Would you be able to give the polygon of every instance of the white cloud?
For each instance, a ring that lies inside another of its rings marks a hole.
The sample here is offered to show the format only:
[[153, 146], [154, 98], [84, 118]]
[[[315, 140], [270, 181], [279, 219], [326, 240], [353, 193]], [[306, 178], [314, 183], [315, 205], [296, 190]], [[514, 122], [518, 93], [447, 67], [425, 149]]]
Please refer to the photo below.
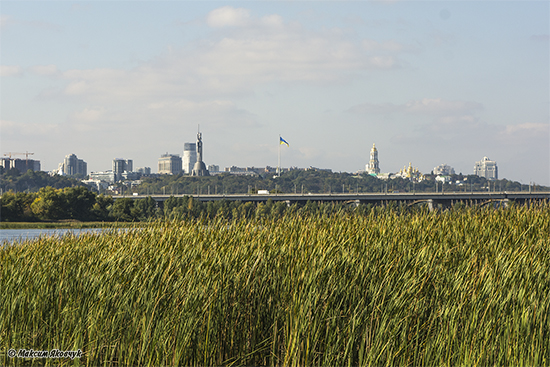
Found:
[[487, 127], [485, 124], [481, 123], [477, 117], [470, 115], [462, 115], [458, 116], [444, 116], [437, 118], [431, 123], [426, 124], [425, 126], [420, 129], [434, 136], [438, 135], [457, 138], [460, 137], [461, 139], [465, 138], [469, 135], [475, 134], [476, 136], [480, 136], [480, 131]]
[[207, 15], [206, 20], [208, 25], [216, 28], [230, 26], [243, 26], [248, 24], [250, 17], [248, 9], [240, 8], [234, 8], [230, 6], [224, 6], [226, 7], [219, 8], [212, 11]]
[[22, 69], [20, 66], [8, 65], [0, 65], [0, 76], [18, 76], [22, 75]]
[[391, 103], [369, 103], [367, 102], [362, 104], [353, 106], [347, 111], [359, 114], [389, 114], [397, 112], [402, 112], [404, 109], [404, 105], [398, 105]]
[[58, 125], [54, 124], [36, 123], [31, 123], [17, 122], [9, 120], [0, 120], [0, 130], [3, 136], [15, 135], [19, 135], [23, 134], [32, 136], [33, 135], [42, 135], [49, 134], [54, 132], [58, 130]]
[[439, 98], [424, 98], [421, 100], [413, 100], [404, 104], [382, 103], [378, 104], [368, 103], [352, 106], [348, 111], [363, 114], [379, 114], [402, 113], [415, 115], [436, 116], [452, 116], [452, 117], [468, 115], [472, 115], [479, 111], [483, 110], [483, 104], [471, 101], [446, 100]]
[[378, 42], [374, 40], [370, 39], [364, 39], [362, 42], [362, 46], [365, 50], [370, 51], [382, 51], [399, 52], [410, 48], [401, 43], [394, 40], [390, 40], [382, 42]]
[[72, 120], [75, 120], [79, 122], [89, 123], [98, 121], [105, 117], [105, 108], [101, 107], [97, 108], [85, 108], [81, 111], [77, 112], [72, 115]]
[[470, 115], [450, 116], [437, 117], [433, 121], [416, 126], [412, 132], [406, 133], [400, 132], [392, 137], [393, 143], [418, 146], [423, 145], [453, 151], [464, 150], [464, 146], [469, 146], [471, 150], [492, 152], [498, 152], [502, 155], [511, 153], [516, 149], [539, 151], [546, 151], [546, 155], [542, 158], [547, 159], [550, 152], [550, 124], [544, 123], [526, 123], [502, 125], [487, 123], [482, 121], [478, 118]]
[[[142, 105], [136, 104], [104, 104], [100, 106], [89, 106], [70, 114], [65, 125], [67, 130], [104, 132], [110, 136], [118, 135], [122, 138], [133, 132], [137, 131], [149, 137], [158, 136], [159, 141], [177, 140], [181, 138], [176, 135], [166, 134], [165, 131], [181, 131], [183, 127], [194, 130], [198, 123], [206, 125], [221, 132], [236, 128], [255, 128], [259, 126], [257, 116], [237, 106], [232, 102], [227, 100], [193, 101], [184, 99], [178, 100], [159, 100]], [[104, 140], [110, 140], [105, 136]]]
[[511, 145], [524, 144], [527, 142], [531, 142], [540, 140], [550, 148], [550, 124], [546, 123], [521, 123], [523, 124], [510, 125], [506, 125], [505, 128], [500, 130], [497, 136], [498, 140]]
[[550, 132], [550, 124], [546, 123], [524, 123], [522, 124], [514, 125], [510, 125], [506, 126], [506, 128], [503, 133], [507, 135], [513, 135], [517, 133], [523, 132], [527, 132], [533, 134], [544, 134], [548, 135]]
[[206, 22], [209, 26], [214, 28], [235, 27], [280, 27], [284, 25], [283, 18], [277, 14], [271, 14], [258, 19], [250, 16], [250, 10], [243, 8], [236, 8], [229, 6], [224, 6], [226, 7], [219, 8], [212, 11], [206, 16]]
[[37, 65], [29, 68], [29, 71], [34, 74], [45, 76], [50, 76], [58, 74], [59, 71], [55, 65]]
[[274, 14], [262, 17], [261, 22], [263, 25], [271, 27], [278, 27], [283, 26], [283, 20], [281, 16]]
[[483, 105], [477, 102], [463, 101], [450, 101], [439, 98], [433, 99], [425, 98], [419, 101], [411, 101], [405, 104], [405, 111], [408, 113], [414, 113], [430, 115], [454, 115], [459, 114], [472, 113], [483, 109]]
[[[238, 29], [224, 29], [223, 33], [216, 33], [210, 38], [196, 42], [193, 47], [175, 50], [130, 70], [108, 69], [68, 70], [61, 74], [67, 82], [63, 92], [65, 96], [79, 99], [87, 104], [110, 103], [148, 103], [159, 98], [172, 100], [206, 98], [210, 100], [251, 93], [259, 86], [271, 82], [284, 83], [339, 83], [352, 80], [357, 74], [373, 69], [388, 69], [400, 66], [398, 56], [404, 46], [394, 41], [375, 43], [380, 52], [373, 50], [366, 51], [362, 44], [337, 28], [313, 32], [305, 30], [297, 23], [284, 23], [279, 15], [274, 14], [259, 18], [252, 17], [248, 10], [225, 7], [212, 11], [207, 18], [209, 23], [217, 26], [240, 25]], [[55, 71], [53, 65], [40, 69], [43, 73]]]

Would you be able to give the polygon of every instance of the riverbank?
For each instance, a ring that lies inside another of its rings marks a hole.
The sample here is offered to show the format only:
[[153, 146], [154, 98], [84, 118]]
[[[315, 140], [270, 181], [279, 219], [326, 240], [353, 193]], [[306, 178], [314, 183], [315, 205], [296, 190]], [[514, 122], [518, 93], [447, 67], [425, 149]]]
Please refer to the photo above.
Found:
[[0, 229], [75, 229], [98, 228], [120, 228], [135, 227], [137, 223], [131, 222], [107, 222], [103, 221], [85, 222], [70, 220], [60, 220], [62, 221], [42, 222], [0, 222]]

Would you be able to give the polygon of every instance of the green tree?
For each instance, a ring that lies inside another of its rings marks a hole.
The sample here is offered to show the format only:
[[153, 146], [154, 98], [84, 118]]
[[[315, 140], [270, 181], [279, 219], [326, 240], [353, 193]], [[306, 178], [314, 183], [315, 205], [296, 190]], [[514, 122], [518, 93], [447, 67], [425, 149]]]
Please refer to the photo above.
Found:
[[67, 213], [66, 213], [69, 218], [83, 221], [95, 219], [93, 213], [93, 208], [96, 201], [96, 194], [85, 187], [80, 186], [76, 187], [65, 188], [63, 192], [66, 203], [65, 205]]
[[1, 221], [11, 222], [24, 221], [32, 221], [36, 219], [31, 209], [31, 205], [35, 198], [35, 194], [29, 194], [22, 192], [16, 194], [10, 191], [2, 195], [0, 199], [1, 204], [0, 211], [0, 217]]
[[132, 209], [134, 204], [132, 199], [128, 198], [122, 198], [114, 201], [110, 208], [110, 215], [114, 220], [121, 221], [132, 221], [135, 219], [132, 215]]
[[112, 197], [101, 194], [95, 198], [95, 202], [92, 207], [91, 213], [93, 214], [94, 220], [109, 220], [109, 209], [114, 201]]
[[155, 217], [157, 209], [157, 205], [154, 199], [149, 196], [149, 197], [142, 199], [136, 200], [133, 205], [130, 211], [132, 217], [137, 220], [144, 221]]
[[55, 220], [67, 218], [66, 201], [62, 192], [49, 186], [45, 188], [41, 188], [31, 205], [31, 210], [35, 216], [42, 220]]

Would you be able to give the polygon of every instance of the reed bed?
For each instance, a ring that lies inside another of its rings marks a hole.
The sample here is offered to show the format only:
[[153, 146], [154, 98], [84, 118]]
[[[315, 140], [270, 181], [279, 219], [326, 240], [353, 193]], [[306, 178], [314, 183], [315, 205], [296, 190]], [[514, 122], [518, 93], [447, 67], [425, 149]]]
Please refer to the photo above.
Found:
[[175, 221], [155, 222], [138, 230], [40, 240], [15, 244], [0, 250], [0, 344], [3, 348], [45, 350], [83, 350], [84, 358], [71, 360], [47, 359], [35, 360], [11, 359], [3, 352], [0, 364], [175, 365], [317, 365], [383, 366], [392, 365], [550, 365], [550, 209], [549, 205], [497, 209], [467, 208], [436, 213], [416, 212], [407, 214], [387, 209], [371, 210], [366, 216], [343, 213], [310, 216], [286, 215], [278, 219], [251, 220]]

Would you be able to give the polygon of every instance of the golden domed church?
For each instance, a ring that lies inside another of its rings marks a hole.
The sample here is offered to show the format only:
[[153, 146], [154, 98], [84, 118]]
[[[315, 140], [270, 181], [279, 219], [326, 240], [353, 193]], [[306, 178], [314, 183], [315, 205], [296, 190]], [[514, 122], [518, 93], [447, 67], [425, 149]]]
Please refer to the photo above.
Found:
[[409, 162], [409, 166], [404, 168], [399, 171], [398, 176], [409, 179], [410, 180], [416, 182], [421, 182], [424, 178], [423, 174]]

